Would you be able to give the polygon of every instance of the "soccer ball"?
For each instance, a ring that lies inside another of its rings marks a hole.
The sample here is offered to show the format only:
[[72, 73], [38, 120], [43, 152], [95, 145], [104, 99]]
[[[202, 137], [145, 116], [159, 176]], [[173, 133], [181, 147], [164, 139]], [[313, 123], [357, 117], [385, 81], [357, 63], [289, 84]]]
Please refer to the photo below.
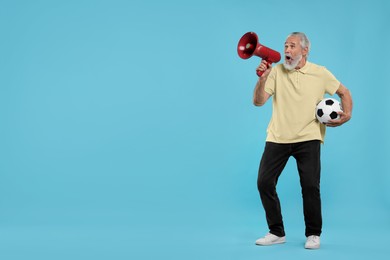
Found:
[[320, 122], [324, 124], [328, 123], [329, 120], [339, 119], [340, 117], [337, 112], [343, 111], [340, 102], [335, 99], [330, 98], [326, 98], [321, 100], [318, 104], [316, 108], [316, 116], [319, 122]]

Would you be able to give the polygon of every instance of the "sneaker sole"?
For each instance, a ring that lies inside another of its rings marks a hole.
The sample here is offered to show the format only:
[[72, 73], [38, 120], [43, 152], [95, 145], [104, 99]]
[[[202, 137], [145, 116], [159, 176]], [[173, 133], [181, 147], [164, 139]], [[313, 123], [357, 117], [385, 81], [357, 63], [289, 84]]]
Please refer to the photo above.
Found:
[[285, 240], [279, 240], [275, 241], [271, 243], [257, 243], [257, 242], [254, 244], [261, 246], [268, 246], [278, 244], [282, 244], [286, 242]]
[[314, 250], [312, 249], [316, 250], [314, 249], [318, 249], [321, 247], [319, 246], [315, 246], [311, 247], [305, 246], [305, 249]]

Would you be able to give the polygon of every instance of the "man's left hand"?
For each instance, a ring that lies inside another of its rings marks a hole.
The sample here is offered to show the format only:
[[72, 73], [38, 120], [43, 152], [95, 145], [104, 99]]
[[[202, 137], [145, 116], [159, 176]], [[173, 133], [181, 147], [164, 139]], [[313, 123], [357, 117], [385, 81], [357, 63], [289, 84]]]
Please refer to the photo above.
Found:
[[327, 124], [326, 122], [326, 126], [331, 127], [336, 127], [340, 126], [350, 120], [351, 116], [350, 115], [345, 113], [341, 111], [337, 113], [340, 115], [340, 118], [335, 120], [330, 120]]

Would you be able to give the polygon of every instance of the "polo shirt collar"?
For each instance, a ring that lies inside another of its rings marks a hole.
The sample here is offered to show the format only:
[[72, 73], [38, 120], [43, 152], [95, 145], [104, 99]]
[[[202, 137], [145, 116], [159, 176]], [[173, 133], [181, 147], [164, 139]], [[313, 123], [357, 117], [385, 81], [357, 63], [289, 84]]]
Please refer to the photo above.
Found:
[[295, 70], [304, 74], [306, 74], [308, 71], [310, 66], [310, 62], [306, 61], [305, 65], [301, 68], [297, 70]]

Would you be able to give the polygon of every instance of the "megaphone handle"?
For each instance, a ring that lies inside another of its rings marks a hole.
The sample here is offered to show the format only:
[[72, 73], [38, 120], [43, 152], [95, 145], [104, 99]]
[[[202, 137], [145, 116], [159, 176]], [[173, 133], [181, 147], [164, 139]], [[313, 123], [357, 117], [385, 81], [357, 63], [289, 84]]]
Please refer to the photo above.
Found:
[[[259, 77], [261, 77], [265, 71], [263, 71], [257, 70], [256, 72]], [[271, 67], [272, 63], [273, 62], [266, 61], [267, 63], [267, 69]]]

